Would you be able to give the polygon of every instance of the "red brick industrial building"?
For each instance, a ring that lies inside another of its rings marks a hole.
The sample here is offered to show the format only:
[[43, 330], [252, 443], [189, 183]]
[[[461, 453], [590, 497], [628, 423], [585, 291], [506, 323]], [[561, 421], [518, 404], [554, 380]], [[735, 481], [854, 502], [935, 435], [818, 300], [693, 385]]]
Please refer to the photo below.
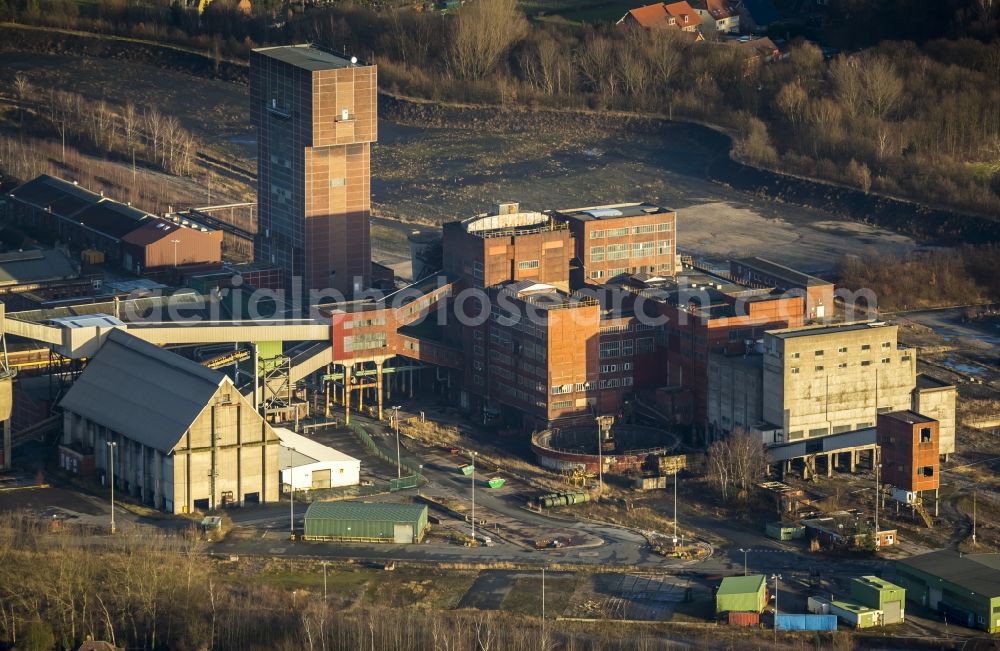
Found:
[[255, 260], [274, 264], [284, 270], [286, 283], [301, 277], [304, 291], [334, 289], [349, 297], [370, 286], [371, 270], [370, 215], [370, 147], [377, 138], [376, 67], [311, 45], [268, 47], [250, 52], [251, 118], [258, 135], [258, 237], [255, 243]]
[[396, 390], [410, 390], [415, 382], [426, 382], [457, 400], [458, 406], [516, 426], [534, 427], [591, 423], [596, 414], [628, 415], [638, 392], [665, 386], [676, 402], [667, 411], [674, 423], [699, 424], [707, 417], [708, 352], [740, 352], [762, 336], [763, 330], [798, 326], [804, 322], [804, 297], [784, 295], [776, 290], [736, 283], [703, 269], [680, 270], [676, 248], [676, 212], [642, 203], [539, 212], [522, 211], [517, 203], [497, 204], [491, 212], [443, 225], [443, 273], [403, 290], [413, 295], [390, 295], [380, 301], [343, 303], [332, 306], [335, 374], [356, 394], [355, 403], [368, 391], [367, 405], [383, 394], [369, 390], [387, 382]]

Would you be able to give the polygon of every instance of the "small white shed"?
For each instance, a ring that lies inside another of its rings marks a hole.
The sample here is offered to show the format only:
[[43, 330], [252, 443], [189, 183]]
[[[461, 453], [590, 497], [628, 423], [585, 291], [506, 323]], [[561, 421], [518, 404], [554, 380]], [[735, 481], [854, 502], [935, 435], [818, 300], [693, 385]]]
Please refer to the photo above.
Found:
[[290, 485], [296, 490], [306, 490], [358, 485], [360, 481], [360, 461], [334, 449], [285, 428], [273, 428], [280, 440], [279, 463], [282, 485], [286, 486]]

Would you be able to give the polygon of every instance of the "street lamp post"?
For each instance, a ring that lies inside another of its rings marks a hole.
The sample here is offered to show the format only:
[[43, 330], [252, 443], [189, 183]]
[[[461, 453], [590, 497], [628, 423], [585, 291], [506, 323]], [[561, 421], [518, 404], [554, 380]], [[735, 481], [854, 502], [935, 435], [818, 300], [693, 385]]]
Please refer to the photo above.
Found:
[[401, 461], [400, 452], [399, 429], [399, 411], [400, 407], [399, 405], [391, 407], [394, 413], [393, 418], [395, 431], [397, 458], [397, 479], [401, 478]]
[[106, 441], [110, 455], [109, 471], [110, 473], [110, 491], [111, 513], [110, 532], [112, 535], [116, 533], [116, 529], [114, 509], [114, 451], [117, 446], [117, 443], [113, 441]]
[[[882, 463], [876, 463], [875, 466], [876, 487], [874, 517], [874, 546], [877, 550], [880, 546], [879, 525], [878, 521], [879, 511], [879, 502], [881, 498], [880, 471]], [[877, 447], [873, 454], [877, 454]]]
[[546, 607], [545, 598], [545, 567], [543, 566], [541, 571], [542, 573], [542, 589], [541, 593], [542, 599], [542, 628], [543, 642], [547, 643], [545, 632]]
[[776, 643], [776, 639], [778, 627], [778, 581], [782, 578], [780, 574], [773, 574], [771, 578], [774, 580], [774, 598], [775, 602], [774, 609], [774, 638]]
[[177, 256], [177, 245], [182, 241], [178, 239], [173, 239], [169, 241], [173, 244], [174, 262], [174, 268], [176, 268], [178, 263]]
[[677, 513], [677, 482], [679, 469], [675, 467], [674, 474], [674, 505], [673, 503], [674, 513], [673, 515], [674, 523], [673, 543], [676, 548], [678, 540]]
[[476, 542], [475, 531], [475, 526], [476, 522], [475, 513], [475, 482], [476, 458], [477, 454], [474, 450], [471, 454], [472, 462], [471, 485], [471, 496], [472, 500], [471, 519], [471, 525], [472, 539], [474, 546]]
[[323, 564], [324, 598], [324, 602], [328, 601], [327, 600], [327, 561], [323, 561], [322, 566]]
[[295, 451], [294, 448], [289, 447], [289, 474], [288, 478], [289, 484], [290, 506], [290, 538], [294, 538], [295, 533], [294, 518], [294, 470], [293, 459]]
[[747, 559], [747, 555], [749, 551], [749, 549], [745, 549], [741, 548], [738, 550], [744, 554], [744, 576], [747, 576], [748, 574]]

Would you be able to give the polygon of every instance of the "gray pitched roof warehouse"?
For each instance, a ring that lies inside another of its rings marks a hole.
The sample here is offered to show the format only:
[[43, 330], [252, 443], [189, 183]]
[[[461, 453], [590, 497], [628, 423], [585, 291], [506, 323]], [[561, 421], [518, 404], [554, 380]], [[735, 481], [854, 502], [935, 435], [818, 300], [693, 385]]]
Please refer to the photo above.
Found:
[[62, 408], [111, 429], [145, 445], [165, 453], [171, 452], [226, 379], [225, 375], [139, 339], [123, 330], [110, 331], [105, 342], [60, 403]]

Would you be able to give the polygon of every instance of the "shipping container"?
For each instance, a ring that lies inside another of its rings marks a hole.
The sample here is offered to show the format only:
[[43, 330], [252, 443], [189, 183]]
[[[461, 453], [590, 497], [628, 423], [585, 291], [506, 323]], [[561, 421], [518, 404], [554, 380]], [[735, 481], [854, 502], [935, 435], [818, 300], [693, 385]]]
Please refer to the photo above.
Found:
[[760, 613], [755, 611], [746, 612], [744, 611], [728, 611], [728, 624], [732, 626], [759, 626], [760, 622]]
[[335, 502], [314, 502], [308, 508], [305, 515], [304, 538], [308, 540], [336, 540], [340, 541], [413, 543], [421, 541], [428, 525], [428, 509], [424, 505], [389, 503]]
[[751, 575], [747, 576], [728, 577], [723, 580], [716, 595], [716, 612], [720, 613], [730, 611], [755, 612], [759, 613], [763, 611], [767, 603], [767, 589], [764, 575]]
[[837, 616], [832, 614], [778, 614], [776, 617], [776, 629], [781, 630], [826, 631], [837, 631]]
[[765, 530], [767, 536], [773, 539], [783, 541], [801, 539], [805, 536], [805, 528], [800, 524], [784, 522], [772, 522], [766, 524]]

